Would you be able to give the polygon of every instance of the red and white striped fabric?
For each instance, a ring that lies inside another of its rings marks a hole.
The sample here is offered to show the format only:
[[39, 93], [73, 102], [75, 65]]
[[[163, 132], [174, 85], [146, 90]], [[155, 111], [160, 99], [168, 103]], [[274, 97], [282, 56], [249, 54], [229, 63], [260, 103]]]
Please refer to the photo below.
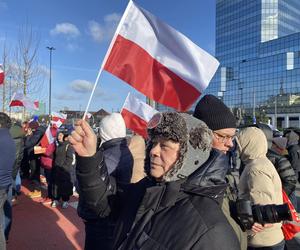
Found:
[[4, 84], [5, 74], [3, 68], [3, 67], [0, 63], [0, 84]]
[[103, 69], [123, 80], [142, 93], [152, 99], [160, 103], [174, 108], [180, 111], [186, 111], [199, 97], [206, 88], [217, 70], [219, 63], [215, 58], [199, 47], [182, 34], [166, 24], [162, 22], [150, 13], [130, 1], [120, 22], [109, 49], [103, 62]]
[[46, 130], [45, 133], [42, 138], [40, 142], [41, 147], [46, 148], [51, 144], [55, 142], [56, 132], [57, 134], [57, 129], [52, 127], [49, 125]]
[[147, 104], [136, 98], [129, 93], [122, 108], [121, 113], [125, 122], [127, 128], [128, 128], [147, 139], [148, 136], [147, 133], [147, 125], [149, 121], [157, 111]]
[[58, 128], [65, 122], [67, 118], [67, 114], [60, 113], [56, 112], [52, 112], [51, 114], [52, 118], [51, 119], [51, 123], [54, 127]]
[[14, 107], [19, 106], [27, 108], [27, 109], [38, 110], [38, 103], [37, 101], [33, 101], [29, 99], [29, 98], [25, 96], [21, 93], [14, 93], [12, 97], [11, 101], [9, 105], [10, 107]]

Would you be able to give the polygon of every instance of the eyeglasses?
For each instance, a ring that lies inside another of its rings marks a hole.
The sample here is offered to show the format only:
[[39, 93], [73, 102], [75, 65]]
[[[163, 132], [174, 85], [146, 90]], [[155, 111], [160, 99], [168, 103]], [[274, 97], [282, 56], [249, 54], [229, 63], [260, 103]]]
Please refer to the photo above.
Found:
[[218, 141], [222, 143], [225, 143], [231, 141], [231, 142], [235, 139], [236, 135], [235, 133], [233, 136], [223, 135], [219, 133], [214, 131], [213, 133]]

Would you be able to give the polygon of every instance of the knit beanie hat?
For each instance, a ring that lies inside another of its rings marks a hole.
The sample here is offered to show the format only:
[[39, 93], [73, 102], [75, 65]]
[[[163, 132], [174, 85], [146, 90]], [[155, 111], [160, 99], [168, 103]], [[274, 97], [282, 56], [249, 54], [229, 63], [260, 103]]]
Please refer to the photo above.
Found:
[[99, 127], [99, 134], [101, 138], [101, 144], [109, 140], [117, 138], [121, 138], [126, 137], [126, 126], [123, 118], [121, 114], [119, 113], [113, 113], [109, 115], [104, 117], [101, 121]]
[[205, 95], [197, 104], [193, 114], [193, 116], [205, 122], [210, 129], [214, 131], [215, 130], [223, 129], [228, 128], [236, 128], [236, 119], [233, 114], [227, 106], [220, 100], [216, 97], [212, 95]]

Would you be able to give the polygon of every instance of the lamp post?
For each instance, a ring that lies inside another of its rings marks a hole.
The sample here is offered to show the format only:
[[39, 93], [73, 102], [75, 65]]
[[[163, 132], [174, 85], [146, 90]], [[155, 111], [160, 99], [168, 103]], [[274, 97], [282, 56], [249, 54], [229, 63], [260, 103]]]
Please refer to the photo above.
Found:
[[[12, 76], [8, 76], [9, 80], [10, 78], [9, 85], [10, 96], [9, 99], [10, 97], [10, 102], [8, 103], [10, 104], [12, 96], [11, 89], [11, 80]], [[11, 116], [11, 107], [9, 104], [9, 112], [10, 118]]]
[[50, 60], [50, 68], [49, 66], [50, 70], [49, 83], [49, 117], [51, 114], [51, 79], [52, 81], [51, 77], [52, 71], [51, 73], [52, 69], [52, 51], [56, 49], [53, 47], [47, 47], [49, 46], [45, 47], [49, 50]]

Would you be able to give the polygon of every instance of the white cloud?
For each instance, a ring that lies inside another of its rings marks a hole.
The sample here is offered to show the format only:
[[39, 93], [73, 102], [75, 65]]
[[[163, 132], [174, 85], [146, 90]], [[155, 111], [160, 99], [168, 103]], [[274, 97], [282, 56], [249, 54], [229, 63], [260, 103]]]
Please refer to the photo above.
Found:
[[56, 24], [55, 28], [50, 31], [50, 34], [54, 36], [56, 35], [60, 35], [61, 34], [67, 36], [69, 38], [75, 38], [79, 36], [80, 35], [80, 31], [79, 30], [74, 24], [70, 23], [59, 23], [61, 24]]
[[91, 82], [84, 80], [77, 79], [70, 83], [70, 86], [73, 91], [80, 93], [85, 93], [90, 92], [93, 88], [93, 84]]
[[95, 21], [90, 21], [88, 24], [88, 32], [96, 42], [100, 42], [99, 43], [103, 41], [108, 40], [112, 37], [119, 21], [121, 17], [120, 15], [116, 13], [111, 13], [113, 14], [106, 15], [104, 18], [104, 22], [105, 23], [101, 24]]
[[0, 11], [3, 10], [3, 11], [7, 9], [8, 7], [6, 2], [1, 0], [0, 1]]

